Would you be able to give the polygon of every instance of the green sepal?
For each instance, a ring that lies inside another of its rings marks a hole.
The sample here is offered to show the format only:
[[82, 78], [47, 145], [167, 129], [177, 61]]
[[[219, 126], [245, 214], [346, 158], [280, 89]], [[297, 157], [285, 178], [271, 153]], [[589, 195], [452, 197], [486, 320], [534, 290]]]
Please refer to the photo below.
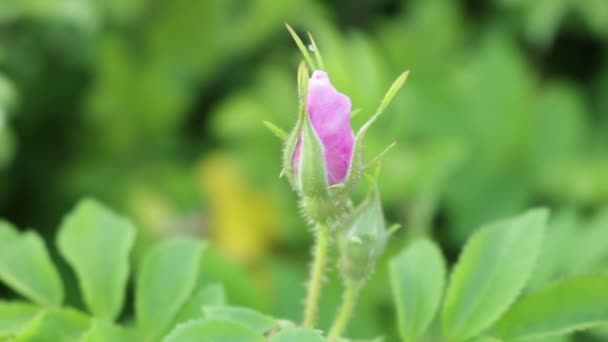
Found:
[[305, 45], [297, 34], [289, 24], [285, 23], [285, 25], [290, 34], [294, 40], [298, 48], [302, 54], [307, 63], [309, 64], [311, 68], [315, 69], [319, 68], [314, 64], [314, 62], [307, 49]]
[[308, 117], [306, 115], [302, 129], [300, 155], [297, 178], [297, 187], [303, 197], [318, 199], [324, 199], [329, 197], [328, 181], [324, 155], [325, 155], [324, 148]]
[[367, 131], [383, 112], [390, 103], [397, 92], [403, 85], [409, 76], [409, 70], [402, 73], [393, 83], [383, 98], [377, 110], [359, 130], [355, 137], [355, 142], [349, 170], [345, 182], [345, 191], [350, 191], [359, 181], [367, 166], [370, 166], [374, 164], [376, 160], [367, 165], [365, 165], [363, 157], [363, 143]]
[[284, 141], [286, 140], [288, 136], [286, 132], [282, 129], [273, 123], [268, 121], [263, 121], [263, 123], [275, 136]]
[[298, 117], [295, 126], [286, 139], [283, 151], [283, 169], [280, 175], [286, 175], [287, 178], [291, 186], [296, 190], [298, 190], [292, 162], [295, 149], [298, 141], [301, 135], [301, 131], [304, 120], [306, 116], [306, 109], [305, 104], [307, 92], [307, 87], [309, 72], [305, 62], [303, 60], [299, 66], [297, 76], [298, 88], [299, 108]]

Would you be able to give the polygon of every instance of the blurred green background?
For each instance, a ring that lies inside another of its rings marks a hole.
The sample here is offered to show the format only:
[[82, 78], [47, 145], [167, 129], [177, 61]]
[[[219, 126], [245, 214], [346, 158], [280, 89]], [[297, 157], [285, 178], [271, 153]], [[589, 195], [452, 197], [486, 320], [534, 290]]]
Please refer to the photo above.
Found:
[[[452, 263], [468, 235], [482, 224], [536, 205], [550, 206], [553, 216], [533, 288], [560, 276], [608, 269], [608, 0], [387, 0], [285, 1], [263, 0], [0, 0], [0, 215], [23, 228], [32, 227], [51, 240], [63, 215], [83, 196], [93, 196], [132, 218], [140, 230], [135, 260], [149, 242], [179, 233], [201, 236], [214, 242], [213, 256], [206, 259], [208, 278], [224, 282], [230, 303], [251, 306], [283, 318], [299, 320], [312, 237], [298, 214], [296, 199], [285, 180], [279, 178], [281, 144], [261, 123], [267, 119], [288, 130], [295, 121], [297, 107], [295, 70], [301, 56], [284, 27], [286, 21], [301, 33], [313, 32], [335, 86], [353, 99], [353, 107], [362, 110], [352, 121], [357, 128], [373, 111], [393, 80], [405, 69], [411, 70], [410, 78], [368, 136], [367, 155], [372, 156], [394, 141], [399, 143], [385, 158], [380, 184], [388, 219], [404, 226], [389, 246], [388, 257], [418, 234], [430, 234], [440, 242]], [[397, 336], [384, 260], [366, 291], [349, 334], [355, 337]], [[323, 305], [322, 326], [328, 326], [341, 294], [339, 281], [331, 277]]]

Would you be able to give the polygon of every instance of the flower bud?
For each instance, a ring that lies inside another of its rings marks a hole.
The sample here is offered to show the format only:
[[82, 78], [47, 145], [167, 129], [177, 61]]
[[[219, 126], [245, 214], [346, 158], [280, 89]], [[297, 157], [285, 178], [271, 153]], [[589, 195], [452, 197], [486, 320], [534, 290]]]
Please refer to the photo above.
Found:
[[374, 189], [363, 203], [358, 207], [347, 221], [346, 229], [342, 231], [338, 239], [338, 244], [340, 252], [339, 265], [340, 273], [346, 283], [357, 285], [364, 282], [370, 277], [374, 270], [377, 259], [381, 256], [389, 236], [386, 228], [380, 200], [377, 189]]
[[[306, 168], [322, 169], [326, 187], [344, 182], [349, 172], [354, 146], [354, 137], [350, 122], [351, 102], [349, 97], [337, 91], [331, 83], [326, 72], [317, 69], [308, 81], [304, 116], [302, 125], [296, 125], [296, 129], [300, 129], [298, 140], [291, 156], [291, 169], [296, 179], [301, 177]], [[304, 183], [296, 184], [296, 188], [303, 192], [308, 191], [304, 187], [308, 185], [304, 179]], [[304, 147], [313, 147], [307, 151], [318, 155], [305, 154]], [[322, 165], [309, 166], [309, 163], [318, 163]]]
[[326, 72], [319, 70], [315, 70], [309, 80], [304, 76], [308, 73], [306, 67], [301, 65], [298, 74], [298, 78], [300, 97], [300, 115], [294, 129], [286, 141], [284, 153], [284, 169], [291, 184], [300, 195], [302, 199], [301, 203], [304, 213], [311, 219], [318, 222], [328, 221], [340, 215], [342, 206], [345, 201], [344, 191], [335, 186], [344, 183], [350, 171], [354, 145], [354, 137], [350, 122], [351, 104], [349, 97], [337, 91], [330, 81]]

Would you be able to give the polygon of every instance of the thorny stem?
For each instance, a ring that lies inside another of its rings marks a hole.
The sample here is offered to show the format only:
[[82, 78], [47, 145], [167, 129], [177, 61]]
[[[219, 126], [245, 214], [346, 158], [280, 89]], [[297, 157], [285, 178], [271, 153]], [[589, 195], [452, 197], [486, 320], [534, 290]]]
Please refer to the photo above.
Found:
[[308, 287], [308, 292], [306, 300], [303, 326], [310, 328], [314, 327], [317, 318], [319, 307], [319, 302], [321, 294], [321, 290], [323, 281], [329, 242], [329, 232], [327, 226], [319, 223], [317, 226], [316, 235], [316, 240], [314, 250], [314, 257]]
[[361, 286], [360, 285], [348, 284], [343, 299], [342, 304], [338, 313], [332, 325], [328, 338], [328, 342], [338, 342], [348, 323], [351, 317], [358, 298]]

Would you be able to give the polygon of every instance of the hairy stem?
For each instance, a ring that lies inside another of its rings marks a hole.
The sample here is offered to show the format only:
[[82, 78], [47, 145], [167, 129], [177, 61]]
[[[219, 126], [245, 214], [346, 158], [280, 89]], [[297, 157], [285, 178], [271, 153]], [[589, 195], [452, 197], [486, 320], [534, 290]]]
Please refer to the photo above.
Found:
[[311, 270], [305, 307], [303, 326], [311, 328], [314, 327], [317, 318], [319, 307], [319, 303], [327, 256], [329, 241], [329, 232], [327, 226], [323, 224], [318, 224], [316, 231], [316, 240], [314, 250], [314, 258]]
[[330, 342], [337, 342], [341, 336], [345, 329], [351, 317], [358, 298], [359, 292], [361, 287], [357, 285], [348, 284], [346, 289], [340, 309], [334, 321], [329, 333], [328, 340]]

